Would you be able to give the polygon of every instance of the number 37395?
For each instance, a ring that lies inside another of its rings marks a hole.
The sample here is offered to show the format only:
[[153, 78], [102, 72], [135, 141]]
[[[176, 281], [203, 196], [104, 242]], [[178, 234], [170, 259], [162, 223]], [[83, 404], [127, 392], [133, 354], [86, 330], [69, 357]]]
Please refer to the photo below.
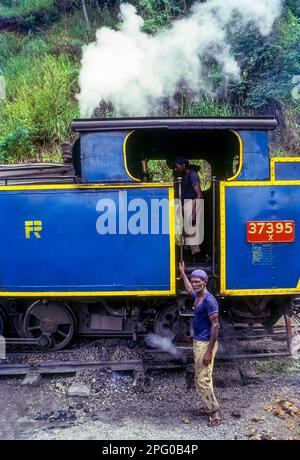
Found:
[[247, 224], [247, 242], [251, 243], [260, 242], [295, 242], [295, 221], [248, 221]]

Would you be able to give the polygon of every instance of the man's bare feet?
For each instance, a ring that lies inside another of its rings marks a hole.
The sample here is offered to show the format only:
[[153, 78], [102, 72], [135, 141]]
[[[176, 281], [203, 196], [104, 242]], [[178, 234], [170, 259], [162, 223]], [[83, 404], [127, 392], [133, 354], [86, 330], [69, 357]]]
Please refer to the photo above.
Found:
[[219, 409], [213, 413], [209, 415], [209, 419], [208, 424], [209, 427], [212, 427], [220, 425], [221, 421], [223, 420], [224, 416], [223, 412]]

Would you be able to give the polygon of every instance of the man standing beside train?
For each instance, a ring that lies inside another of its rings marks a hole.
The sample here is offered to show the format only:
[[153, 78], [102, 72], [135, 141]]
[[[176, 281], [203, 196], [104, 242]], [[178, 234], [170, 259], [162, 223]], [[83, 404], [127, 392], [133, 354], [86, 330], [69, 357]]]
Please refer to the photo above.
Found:
[[185, 272], [185, 266], [183, 261], [179, 265], [179, 270], [184, 282], [185, 289], [194, 299], [194, 316], [193, 321], [194, 337], [193, 346], [195, 373], [195, 380], [196, 390], [202, 404], [201, 409], [193, 410], [193, 415], [208, 415], [209, 421], [208, 426], [218, 426], [223, 418], [223, 414], [216, 399], [213, 388], [213, 381], [212, 379], [214, 360], [218, 345], [219, 319], [219, 310], [218, 303], [214, 296], [207, 290], [208, 277], [205, 271], [201, 270], [195, 270], [191, 273], [190, 282]]

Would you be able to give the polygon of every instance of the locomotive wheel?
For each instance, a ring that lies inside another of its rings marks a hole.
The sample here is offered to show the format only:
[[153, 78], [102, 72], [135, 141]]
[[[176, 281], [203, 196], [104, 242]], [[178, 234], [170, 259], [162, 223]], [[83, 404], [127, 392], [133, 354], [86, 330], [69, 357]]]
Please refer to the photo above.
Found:
[[186, 322], [181, 319], [179, 315], [179, 308], [177, 304], [171, 305], [165, 308], [158, 313], [155, 319], [154, 326], [154, 332], [162, 337], [167, 337], [173, 340], [178, 337], [187, 334], [188, 328]]
[[59, 350], [67, 346], [73, 338], [76, 330], [76, 319], [74, 314], [68, 305], [59, 303], [36, 301], [28, 308], [25, 314], [23, 324], [24, 335], [29, 338], [39, 338], [46, 333], [50, 340], [50, 344], [49, 349], [55, 350]]

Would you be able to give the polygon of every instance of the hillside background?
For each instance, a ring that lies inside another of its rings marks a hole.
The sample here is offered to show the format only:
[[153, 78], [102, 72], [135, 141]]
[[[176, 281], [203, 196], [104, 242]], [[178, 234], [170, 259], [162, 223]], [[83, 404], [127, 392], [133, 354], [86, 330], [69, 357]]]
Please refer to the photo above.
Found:
[[[103, 26], [118, 28], [119, 0], [0, 0], [0, 78], [6, 89], [6, 98], [0, 96], [0, 163], [9, 163], [33, 161], [61, 161], [61, 144], [66, 140], [72, 140], [72, 134], [69, 129], [70, 122], [79, 115], [78, 103], [74, 95], [79, 92], [78, 79], [83, 45], [93, 42], [97, 28]], [[231, 37], [234, 52], [242, 70], [242, 82], [228, 85], [226, 92], [213, 99], [204, 96], [199, 104], [193, 103], [191, 96], [186, 90], [178, 91], [176, 108], [166, 104], [165, 115], [177, 116], [252, 115], [275, 115], [280, 125], [271, 139], [271, 152], [273, 156], [300, 155], [300, 0], [286, 0], [284, 14], [276, 21], [272, 34], [262, 38], [253, 27], [241, 36], [235, 35]], [[151, 34], [167, 26], [174, 19], [186, 15], [193, 1], [188, 0], [130, 0], [145, 21], [144, 31]], [[109, 117], [114, 115], [113, 108], [102, 104], [97, 115]], [[218, 67], [212, 62], [211, 75], [217, 84], [223, 79]]]

